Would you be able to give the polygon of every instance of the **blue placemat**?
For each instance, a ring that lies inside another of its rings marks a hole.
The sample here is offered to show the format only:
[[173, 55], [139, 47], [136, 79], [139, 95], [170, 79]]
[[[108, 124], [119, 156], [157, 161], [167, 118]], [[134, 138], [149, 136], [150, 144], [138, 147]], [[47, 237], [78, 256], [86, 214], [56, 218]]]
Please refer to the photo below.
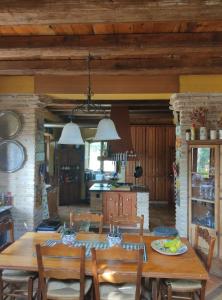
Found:
[[[79, 247], [84, 246], [86, 247], [86, 257], [90, 257], [91, 255], [91, 248], [101, 249], [105, 249], [109, 248], [108, 242], [94, 241], [89, 241], [75, 240], [73, 244], [71, 244], [75, 247]], [[130, 250], [137, 250], [142, 248], [144, 252], [143, 253], [143, 257], [144, 261], [147, 261], [148, 259], [147, 250], [146, 252], [146, 247], [145, 243], [122, 243], [122, 247], [125, 249]], [[55, 246], [53, 245], [63, 242], [60, 240], [48, 240], [44, 242], [43, 245], [48, 246]]]

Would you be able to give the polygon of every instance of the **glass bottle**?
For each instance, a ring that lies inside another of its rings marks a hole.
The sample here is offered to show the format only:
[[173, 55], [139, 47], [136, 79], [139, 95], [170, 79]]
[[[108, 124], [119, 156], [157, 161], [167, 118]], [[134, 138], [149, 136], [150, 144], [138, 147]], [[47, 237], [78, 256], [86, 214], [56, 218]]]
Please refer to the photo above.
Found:
[[191, 130], [189, 129], [187, 129], [185, 133], [185, 137], [186, 141], [189, 141], [191, 138]]

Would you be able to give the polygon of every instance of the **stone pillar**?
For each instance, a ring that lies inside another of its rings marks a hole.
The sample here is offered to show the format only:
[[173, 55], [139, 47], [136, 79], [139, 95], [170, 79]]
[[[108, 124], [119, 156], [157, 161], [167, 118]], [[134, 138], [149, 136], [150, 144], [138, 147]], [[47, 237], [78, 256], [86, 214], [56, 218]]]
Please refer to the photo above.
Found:
[[188, 165], [187, 148], [187, 144], [185, 138], [185, 133], [186, 129], [190, 129], [192, 124], [191, 120], [190, 115], [193, 109], [200, 106], [208, 108], [208, 112], [207, 119], [211, 124], [211, 126], [216, 127], [217, 120], [221, 117], [222, 107], [222, 94], [183, 93], [172, 95], [170, 101], [171, 109], [174, 111], [179, 113], [180, 124], [180, 148], [179, 171], [179, 179], [180, 183], [179, 196], [180, 200], [179, 203], [176, 203], [176, 226], [181, 236], [187, 236], [188, 224]]
[[[43, 123], [43, 116], [39, 107], [40, 102], [38, 95], [21, 94], [17, 95], [8, 94], [4, 95], [0, 95], [0, 110], [11, 110], [19, 114], [22, 120], [22, 129], [18, 135], [12, 139], [19, 142], [24, 146], [26, 154], [26, 159], [23, 167], [19, 170], [13, 173], [6, 173], [0, 172], [0, 192], [11, 192], [14, 200], [14, 203], [12, 213], [15, 225], [15, 237], [17, 238], [23, 234], [27, 230], [33, 230], [37, 224], [41, 221], [41, 203], [38, 203], [37, 194], [38, 183], [37, 179], [38, 173], [38, 165], [40, 161], [44, 161], [44, 149], [41, 144], [44, 146], [43, 133], [43, 126], [40, 124]], [[40, 132], [39, 128], [42, 128], [42, 132]], [[38, 154], [43, 151], [42, 155]]]

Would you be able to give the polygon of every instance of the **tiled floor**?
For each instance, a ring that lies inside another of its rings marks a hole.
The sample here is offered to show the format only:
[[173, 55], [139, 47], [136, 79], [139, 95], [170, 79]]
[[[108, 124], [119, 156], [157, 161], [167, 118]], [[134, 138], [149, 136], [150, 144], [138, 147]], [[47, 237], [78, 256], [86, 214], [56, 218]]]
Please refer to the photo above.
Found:
[[158, 226], [165, 226], [174, 227], [175, 225], [175, 209], [174, 207], [163, 204], [150, 204], [149, 214], [150, 222], [150, 231], [154, 230], [152, 229]]

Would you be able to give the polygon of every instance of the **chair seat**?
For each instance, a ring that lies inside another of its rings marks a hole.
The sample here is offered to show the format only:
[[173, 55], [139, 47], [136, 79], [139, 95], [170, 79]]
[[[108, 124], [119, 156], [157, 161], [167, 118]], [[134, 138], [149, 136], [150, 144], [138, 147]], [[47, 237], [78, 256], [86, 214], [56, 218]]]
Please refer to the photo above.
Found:
[[167, 285], [171, 285], [173, 291], [177, 292], [175, 291], [187, 292], [196, 290], [201, 289], [201, 281], [197, 280], [185, 280], [181, 279], [175, 280], [169, 280], [169, 279], [165, 281], [166, 286]]
[[[49, 279], [49, 280], [47, 284], [47, 296], [48, 298], [57, 299], [68, 299], [72, 300], [79, 299], [80, 293], [80, 282], [77, 280], [61, 280]], [[90, 279], [86, 279], [85, 282], [85, 289], [84, 294], [86, 295], [90, 289], [92, 284], [92, 280]]]
[[112, 284], [104, 283], [99, 285], [101, 286], [99, 287], [100, 291], [100, 299], [103, 300], [111, 300], [109, 299], [116, 300], [133, 300], [135, 299], [136, 285], [134, 284]]
[[9, 270], [5, 269], [7, 270], [3, 270], [2, 274], [2, 278], [4, 281], [11, 282], [28, 282], [29, 278], [32, 277], [34, 278], [37, 277], [37, 273], [33, 272], [29, 272], [20, 270]]

